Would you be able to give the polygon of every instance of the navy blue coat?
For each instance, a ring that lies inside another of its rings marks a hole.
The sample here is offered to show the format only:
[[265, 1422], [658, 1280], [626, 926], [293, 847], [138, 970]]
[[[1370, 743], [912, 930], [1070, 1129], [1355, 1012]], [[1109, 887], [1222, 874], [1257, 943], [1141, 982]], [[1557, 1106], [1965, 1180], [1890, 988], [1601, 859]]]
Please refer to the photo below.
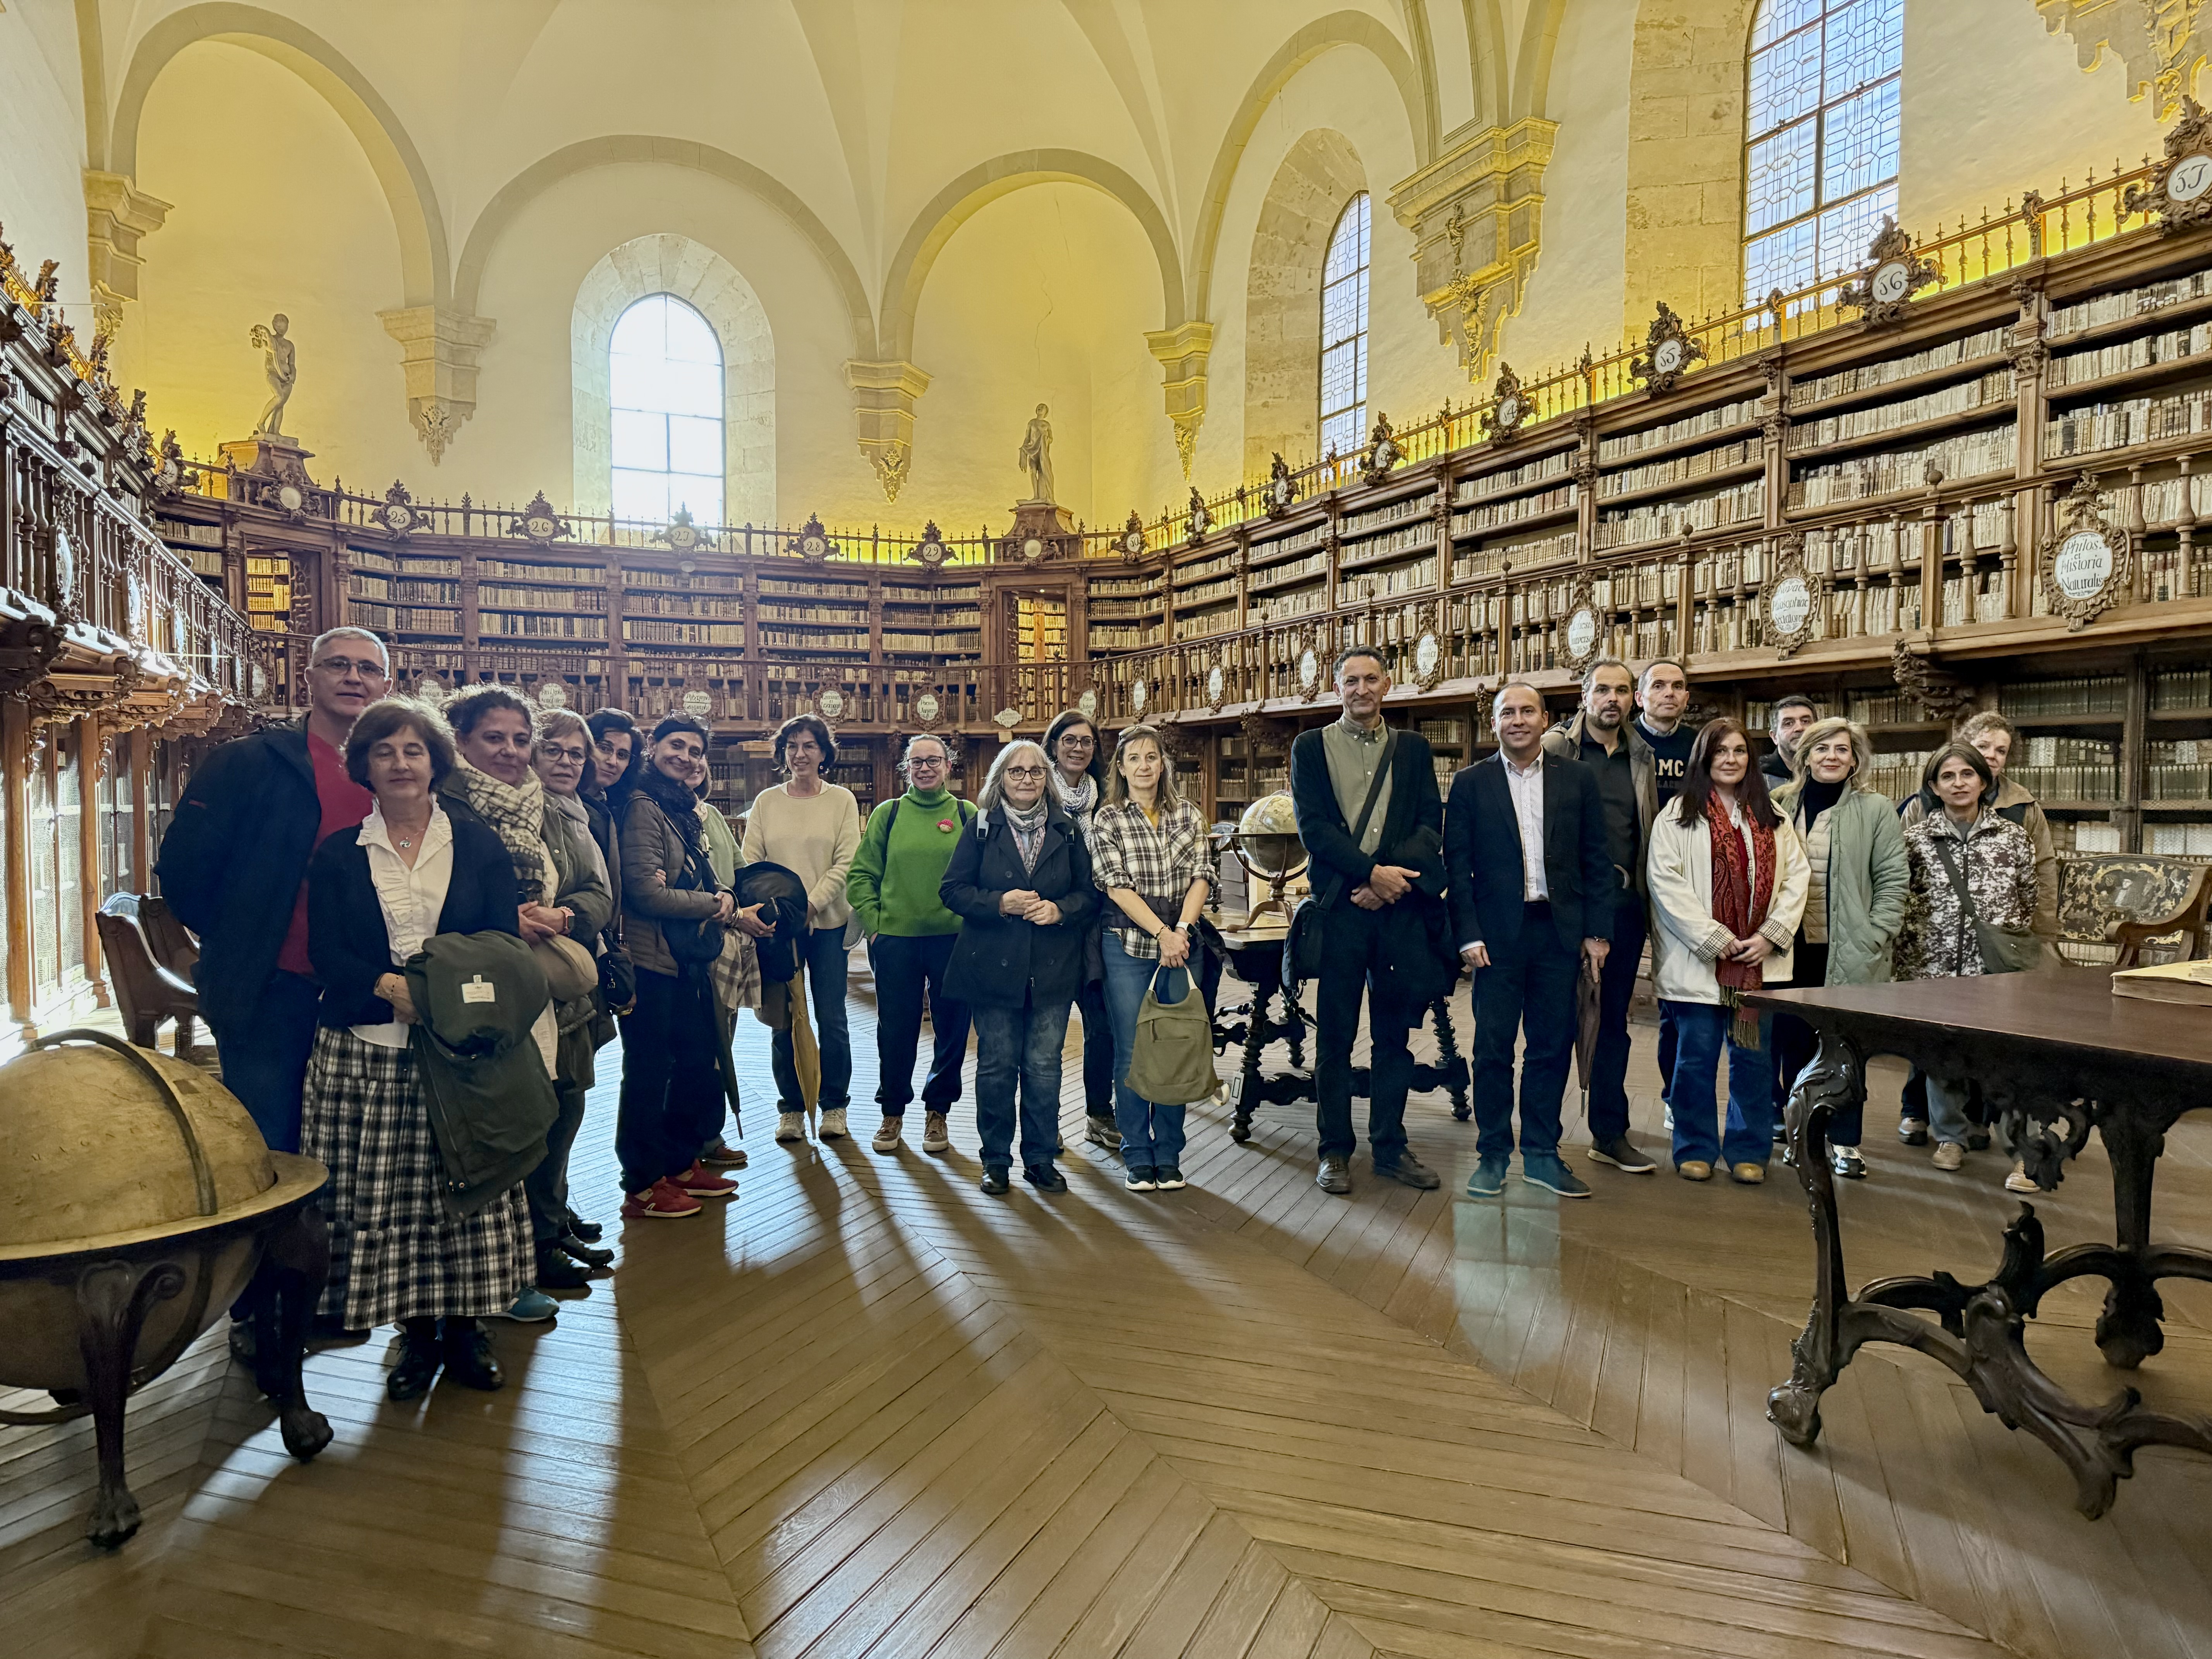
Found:
[[[963, 920], [946, 972], [946, 994], [971, 1005], [1019, 1008], [1027, 1000], [1037, 1006], [1071, 1002], [1083, 981], [1086, 945], [1100, 900], [1081, 830], [1054, 803], [1048, 806], [1043, 842], [1034, 872], [1025, 871], [1012, 831], [997, 809], [981, 813], [961, 835], [940, 884], [940, 901]], [[1005, 892], [1030, 890], [1060, 907], [1060, 921], [1047, 927], [1000, 914], [999, 904]]]
[[[1445, 815], [1444, 848], [1456, 945], [1480, 940], [1495, 959], [1519, 945], [1524, 911], [1525, 875], [1519, 830], [1500, 751], [1455, 774]], [[1542, 756], [1544, 870], [1553, 925], [1562, 946], [1578, 955], [1583, 939], [1611, 937], [1613, 895], [1619, 884], [1608, 853], [1602, 799], [1595, 775], [1579, 762], [1544, 752]]]

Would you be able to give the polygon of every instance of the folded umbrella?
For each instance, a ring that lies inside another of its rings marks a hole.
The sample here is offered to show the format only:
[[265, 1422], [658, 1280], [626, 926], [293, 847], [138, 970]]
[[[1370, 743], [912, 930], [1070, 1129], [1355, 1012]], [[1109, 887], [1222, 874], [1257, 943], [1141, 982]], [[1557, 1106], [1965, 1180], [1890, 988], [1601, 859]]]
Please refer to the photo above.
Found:
[[1588, 1115], [1589, 1097], [1599, 1027], [1601, 987], [1600, 978], [1586, 968], [1577, 975], [1577, 1033], [1575, 1052], [1577, 1080], [1583, 1095], [1584, 1114]]

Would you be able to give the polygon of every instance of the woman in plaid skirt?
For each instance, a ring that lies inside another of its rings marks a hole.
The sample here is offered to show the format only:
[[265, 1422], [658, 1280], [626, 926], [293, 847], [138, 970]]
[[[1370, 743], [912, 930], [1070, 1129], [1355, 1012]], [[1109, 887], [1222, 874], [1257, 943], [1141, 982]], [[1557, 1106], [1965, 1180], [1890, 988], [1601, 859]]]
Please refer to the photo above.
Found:
[[344, 757], [349, 774], [374, 793], [375, 808], [358, 828], [333, 833], [313, 857], [309, 873], [310, 954], [324, 989], [317, 1040], [306, 1076], [302, 1148], [331, 1170], [322, 1199], [331, 1224], [331, 1269], [323, 1310], [356, 1330], [398, 1322], [405, 1343], [386, 1388], [395, 1401], [425, 1394], [441, 1366], [459, 1383], [486, 1390], [504, 1380], [478, 1319], [502, 1312], [532, 1281], [531, 1227], [520, 1184], [471, 1216], [455, 1216], [443, 1201], [444, 1174], [407, 1042], [416, 1015], [400, 967], [435, 933], [517, 933], [519, 890], [514, 865], [497, 835], [471, 814], [442, 809], [434, 788], [454, 765], [454, 744], [445, 721], [431, 708], [397, 697], [371, 705], [354, 726]]

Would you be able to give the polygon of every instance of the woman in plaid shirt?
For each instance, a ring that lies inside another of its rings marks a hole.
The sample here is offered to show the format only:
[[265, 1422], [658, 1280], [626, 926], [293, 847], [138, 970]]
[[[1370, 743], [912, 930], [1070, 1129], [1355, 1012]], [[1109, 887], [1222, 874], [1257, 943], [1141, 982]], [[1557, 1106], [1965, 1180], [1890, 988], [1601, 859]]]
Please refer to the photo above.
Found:
[[1182, 969], [1165, 976], [1166, 1001], [1194, 994], [1189, 928], [1202, 909], [1212, 880], [1206, 830], [1196, 806], [1182, 797], [1157, 730], [1139, 724], [1121, 732], [1109, 771], [1105, 796], [1091, 824], [1091, 848], [1096, 882], [1111, 900], [1102, 941], [1107, 1001], [1115, 1037], [1115, 1110], [1127, 1190], [1181, 1189], [1185, 1184], [1178, 1165], [1185, 1138], [1183, 1105], [1146, 1103], [1126, 1086], [1141, 1001], [1158, 969]]

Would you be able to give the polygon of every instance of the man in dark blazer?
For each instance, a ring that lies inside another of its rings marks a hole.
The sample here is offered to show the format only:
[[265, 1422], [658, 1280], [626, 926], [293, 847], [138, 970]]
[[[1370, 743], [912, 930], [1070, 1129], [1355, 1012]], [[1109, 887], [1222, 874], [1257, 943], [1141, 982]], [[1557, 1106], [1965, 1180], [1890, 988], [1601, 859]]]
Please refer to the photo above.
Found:
[[1519, 1105], [1522, 1179], [1564, 1197], [1587, 1198], [1590, 1189], [1560, 1160], [1561, 1102], [1576, 1044], [1577, 972], [1600, 975], [1609, 949], [1614, 878], [1598, 783], [1586, 766], [1544, 752], [1546, 717], [1540, 693], [1524, 683], [1507, 682], [1496, 695], [1492, 716], [1498, 752], [1456, 774], [1446, 816], [1445, 846], [1454, 924], [1463, 957], [1475, 970], [1473, 1091], [1480, 1164], [1467, 1188], [1471, 1197], [1500, 1194], [1515, 1141], [1513, 1121], [1514, 1045], [1526, 1025]]
[[[1309, 878], [1322, 913], [1324, 951], [1318, 985], [1316, 1082], [1320, 1160], [1316, 1183], [1333, 1194], [1350, 1193], [1350, 1158], [1355, 1145], [1351, 1104], [1351, 1056], [1364, 994], [1368, 1004], [1371, 1056], [1369, 1137], [1375, 1172], [1421, 1189], [1437, 1188], [1441, 1178], [1407, 1149], [1402, 1116], [1413, 1066], [1407, 1036], [1427, 1000], [1449, 986], [1423, 984], [1422, 971], [1431, 959], [1424, 905], [1433, 908], [1443, 890], [1440, 844], [1441, 805], [1429, 745], [1416, 732], [1386, 729], [1381, 710], [1392, 679], [1374, 652], [1354, 647], [1338, 658], [1334, 677], [1344, 712], [1337, 721], [1300, 734], [1292, 745], [1289, 770], [1298, 830], [1310, 860]], [[1359, 822], [1370, 792], [1375, 799], [1363, 830]]]

